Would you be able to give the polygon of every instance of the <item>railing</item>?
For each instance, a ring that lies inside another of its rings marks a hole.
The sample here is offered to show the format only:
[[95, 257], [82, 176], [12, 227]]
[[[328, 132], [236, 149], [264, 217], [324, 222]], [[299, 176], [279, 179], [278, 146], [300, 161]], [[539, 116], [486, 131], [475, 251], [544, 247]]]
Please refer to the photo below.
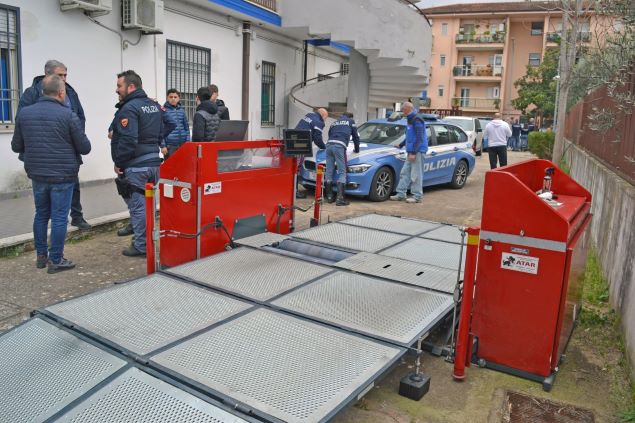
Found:
[[454, 97], [452, 100], [452, 106], [458, 106], [464, 109], [471, 109], [494, 110], [498, 110], [500, 106], [500, 99], [494, 98], [484, 98], [462, 97]]
[[482, 65], [463, 65], [461, 66], [455, 66], [453, 69], [453, 76], [457, 77], [488, 76], [502, 77], [503, 68], [502, 66]]
[[462, 33], [456, 34], [455, 40], [457, 44], [485, 44], [500, 43], [504, 43], [505, 37], [505, 32], [497, 32], [492, 34], [468, 34]]
[[250, 2], [257, 5], [275, 12], [277, 11], [277, 0], [247, 0]]
[[[323, 81], [338, 76], [343, 76], [348, 74], [348, 69], [325, 74], [322, 74], [317, 77], [309, 79], [296, 85], [291, 87], [289, 95], [290, 99], [294, 102], [302, 105], [314, 111], [320, 108], [324, 108], [328, 110], [328, 106], [320, 105], [311, 105], [304, 102], [300, 100], [295, 96], [295, 92], [300, 89], [304, 87], [310, 83], [315, 83]], [[337, 113], [333, 113], [329, 112], [329, 117], [336, 119], [341, 117], [341, 112]]]
[[560, 41], [562, 36], [562, 33], [559, 31], [555, 32], [549, 32], [546, 34], [546, 38], [547, 42], [554, 43], [556, 43]]
[[[576, 38], [577, 42], [581, 42], [586, 43], [590, 42], [592, 37], [592, 33], [588, 31], [583, 31], [578, 33]], [[554, 43], [560, 42], [562, 36], [562, 32], [559, 31], [555, 32], [547, 32], [547, 42]]]

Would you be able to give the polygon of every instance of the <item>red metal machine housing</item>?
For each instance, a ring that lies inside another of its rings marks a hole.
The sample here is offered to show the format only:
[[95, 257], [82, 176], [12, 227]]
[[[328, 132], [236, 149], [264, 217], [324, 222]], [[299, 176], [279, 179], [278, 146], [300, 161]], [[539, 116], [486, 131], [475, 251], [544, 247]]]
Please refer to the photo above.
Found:
[[[507, 372], [541, 382], [545, 391], [550, 389], [579, 311], [582, 291], [582, 281], [587, 254], [591, 199], [591, 194], [569, 176], [546, 160], [532, 160], [486, 172], [482, 219], [471, 326], [471, 335], [474, 342], [473, 360], [487, 367]], [[550, 167], [552, 189], [554, 200], [548, 201], [536, 195], [542, 190], [546, 172]]]

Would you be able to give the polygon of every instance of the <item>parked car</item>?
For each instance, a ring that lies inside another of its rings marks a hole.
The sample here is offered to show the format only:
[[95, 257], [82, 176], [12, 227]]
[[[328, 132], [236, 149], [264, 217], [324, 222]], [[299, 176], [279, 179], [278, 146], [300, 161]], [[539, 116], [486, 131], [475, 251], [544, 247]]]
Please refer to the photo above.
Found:
[[477, 156], [481, 156], [483, 149], [482, 145], [483, 137], [483, 129], [478, 118], [474, 117], [460, 116], [449, 116], [444, 119], [447, 122], [460, 126], [467, 134], [470, 140], [473, 144], [474, 151]]
[[[485, 117], [479, 117], [478, 119], [482, 130], [484, 131], [487, 124], [493, 120], [493, 118]], [[488, 142], [488, 141], [484, 136], [482, 141], [483, 149], [482, 147], [483, 152], [487, 152]]]
[[[397, 147], [404, 140], [407, 123], [405, 119], [377, 119], [365, 123], [359, 127], [360, 143], [360, 153], [353, 153], [352, 142], [348, 149], [347, 178], [346, 195], [366, 196], [373, 201], [385, 201], [395, 191], [401, 169], [406, 159], [406, 151]], [[424, 161], [423, 187], [448, 183], [452, 188], [459, 189], [464, 186], [475, 165], [474, 153], [467, 134], [460, 127], [444, 121], [427, 121], [426, 126], [429, 148]], [[316, 163], [325, 163], [325, 151], [318, 151], [315, 158], [306, 158], [300, 170], [300, 181], [306, 189], [315, 188], [316, 170]]]

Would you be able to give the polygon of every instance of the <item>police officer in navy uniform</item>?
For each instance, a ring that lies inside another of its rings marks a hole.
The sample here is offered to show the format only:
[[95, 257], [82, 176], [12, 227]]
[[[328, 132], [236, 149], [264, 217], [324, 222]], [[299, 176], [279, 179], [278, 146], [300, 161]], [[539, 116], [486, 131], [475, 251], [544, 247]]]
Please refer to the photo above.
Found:
[[142, 88], [142, 81], [139, 75], [132, 70], [128, 70], [117, 75], [118, 79], [116, 92], [119, 96], [118, 110], [115, 115], [112, 128], [111, 151], [115, 172], [124, 179], [130, 188], [129, 198], [124, 198], [128, 206], [134, 237], [132, 244], [121, 253], [126, 256], [146, 256], [146, 237], [145, 206], [144, 189], [147, 182], [157, 183], [158, 177], [158, 171], [161, 161], [159, 154], [159, 147], [163, 139], [163, 125], [160, 105], [148, 97]]
[[[295, 128], [299, 130], [310, 130], [312, 142], [320, 149], [322, 150], [326, 148], [323, 139], [323, 130], [325, 126], [325, 121], [328, 116], [328, 112], [325, 108], [320, 108], [315, 112], [309, 112], [299, 121]], [[306, 194], [296, 189], [296, 198], [306, 198]], [[298, 158], [298, 169], [302, 164], [305, 157], [302, 156]]]
[[354, 143], [354, 152], [359, 154], [359, 144], [360, 142], [356, 124], [353, 118], [353, 114], [349, 112], [344, 112], [341, 117], [330, 126], [328, 141], [326, 145], [326, 184], [325, 188], [328, 202], [333, 203], [333, 175], [334, 167], [336, 167], [337, 179], [337, 193], [336, 206], [345, 206], [349, 204], [345, 197], [346, 173], [346, 151], [351, 137]]

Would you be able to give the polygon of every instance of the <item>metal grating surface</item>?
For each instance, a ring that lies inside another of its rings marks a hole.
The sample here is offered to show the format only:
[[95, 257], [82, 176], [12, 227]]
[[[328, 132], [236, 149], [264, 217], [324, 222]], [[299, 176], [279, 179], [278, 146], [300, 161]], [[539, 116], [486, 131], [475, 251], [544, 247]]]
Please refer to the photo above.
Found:
[[55, 421], [69, 423], [104, 423], [119, 422], [152, 423], [238, 423], [246, 421], [204, 401], [188, 393], [139, 370], [132, 368], [117, 377], [63, 416]]
[[331, 413], [344, 405], [356, 391], [367, 386], [373, 378], [403, 354], [405, 350], [385, 345], [267, 309], [259, 309], [231, 321], [156, 356], [155, 362], [262, 412], [288, 422], [316, 422], [325, 420]]
[[457, 271], [404, 260], [397, 258], [362, 252], [342, 261], [338, 262], [335, 266], [356, 272], [388, 279], [426, 288], [453, 294], [457, 279]]
[[[454, 270], [458, 270], [461, 245], [420, 238], [413, 238], [401, 244], [381, 252], [382, 255], [399, 258], [418, 263], [422, 263]], [[465, 250], [464, 248], [462, 263], [465, 263]]]
[[45, 308], [50, 312], [138, 354], [146, 354], [179, 339], [249, 308], [249, 304], [182, 282], [160, 275], [154, 275]]
[[259, 248], [266, 245], [270, 245], [275, 242], [279, 242], [289, 238], [288, 236], [283, 235], [269, 232], [265, 232], [260, 234], [240, 239], [234, 242], [235, 244], [240, 245], [249, 246]]
[[424, 238], [438, 240], [459, 244], [461, 244], [462, 240], [461, 233], [459, 227], [455, 226], [446, 225], [442, 225], [442, 226], [429, 232], [427, 232], [420, 237]]
[[42, 422], [124, 366], [125, 362], [99, 349], [40, 319], [35, 318], [0, 337], [0, 421], [9, 423]]
[[360, 251], [375, 252], [393, 245], [408, 238], [407, 236], [388, 233], [376, 230], [336, 223], [332, 223], [291, 234], [292, 237], [334, 246], [356, 251]]
[[189, 263], [170, 269], [169, 273], [189, 278], [209, 286], [218, 288], [241, 295], [245, 297], [259, 301], [264, 301], [287, 291], [310, 280], [330, 272], [330, 268], [325, 267], [266, 252], [244, 248], [239, 248], [234, 250]]
[[333, 324], [404, 345], [411, 345], [421, 333], [427, 331], [437, 319], [453, 306], [452, 296], [436, 293], [355, 274], [339, 272], [333, 275], [319, 280], [284, 296], [272, 303], [276, 306]]
[[387, 216], [375, 214], [370, 214], [347, 219], [339, 222], [342, 223], [357, 226], [408, 235], [417, 235], [439, 226], [438, 223], [422, 221], [392, 216]]

